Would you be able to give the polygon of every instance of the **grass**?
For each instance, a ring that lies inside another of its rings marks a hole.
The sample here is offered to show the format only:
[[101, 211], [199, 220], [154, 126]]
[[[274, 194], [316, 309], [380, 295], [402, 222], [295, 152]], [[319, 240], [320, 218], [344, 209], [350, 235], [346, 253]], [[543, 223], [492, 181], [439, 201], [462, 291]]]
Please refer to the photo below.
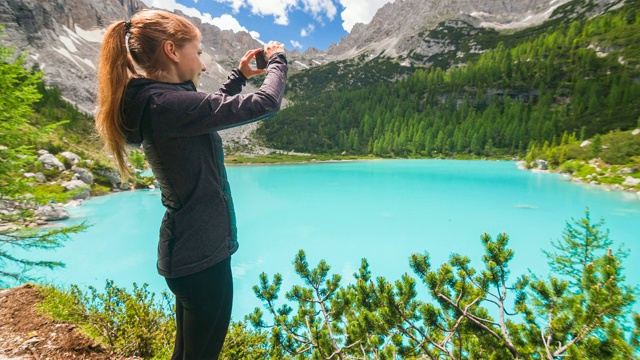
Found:
[[49, 284], [45, 285], [38, 285], [37, 288], [39, 292], [43, 297], [43, 301], [36, 306], [39, 313], [50, 317], [55, 321], [68, 322], [76, 324], [81, 324], [84, 320], [78, 310], [77, 297], [69, 290], [65, 290], [57, 288], [52, 285]]

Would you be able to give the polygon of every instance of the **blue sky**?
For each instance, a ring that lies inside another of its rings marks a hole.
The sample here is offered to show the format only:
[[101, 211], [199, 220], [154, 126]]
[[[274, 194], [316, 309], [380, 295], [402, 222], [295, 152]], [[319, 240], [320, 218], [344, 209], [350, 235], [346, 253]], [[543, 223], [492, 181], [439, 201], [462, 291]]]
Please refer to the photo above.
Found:
[[200, 18], [204, 22], [213, 24], [222, 29], [237, 31], [247, 31], [257, 40], [265, 43], [271, 40], [281, 41], [287, 50], [297, 49], [303, 51], [310, 47], [326, 50], [333, 43], [338, 43], [342, 37], [347, 35], [355, 23], [368, 23], [380, 7], [396, 0], [141, 0], [148, 6], [172, 10], [179, 10], [188, 15]]

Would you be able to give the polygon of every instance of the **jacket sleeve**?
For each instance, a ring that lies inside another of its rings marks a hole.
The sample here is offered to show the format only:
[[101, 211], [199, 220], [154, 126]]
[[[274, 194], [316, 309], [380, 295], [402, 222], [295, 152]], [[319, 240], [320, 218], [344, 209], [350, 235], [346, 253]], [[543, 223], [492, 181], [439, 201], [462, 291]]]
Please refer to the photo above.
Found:
[[264, 82], [258, 91], [248, 94], [235, 95], [235, 85], [224, 86], [236, 80], [229, 79], [222, 87], [219, 92], [209, 94], [193, 91], [173, 91], [156, 94], [152, 96], [151, 110], [154, 135], [157, 139], [177, 137], [195, 136], [246, 124], [268, 118], [276, 114], [280, 108], [285, 89], [288, 67], [285, 55], [281, 53], [272, 56], [269, 62]]
[[232, 70], [231, 74], [228, 77], [226, 81], [222, 85], [218, 91], [219, 94], [224, 94], [233, 96], [239, 94], [244, 86], [245, 86], [247, 82], [247, 78], [244, 76], [240, 70], [236, 68]]

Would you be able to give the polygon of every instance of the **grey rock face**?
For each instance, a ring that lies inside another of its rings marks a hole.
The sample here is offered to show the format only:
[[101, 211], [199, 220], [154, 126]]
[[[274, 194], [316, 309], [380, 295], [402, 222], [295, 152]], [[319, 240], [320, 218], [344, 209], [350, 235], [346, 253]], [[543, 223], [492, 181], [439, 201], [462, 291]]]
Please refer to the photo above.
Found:
[[48, 154], [41, 155], [38, 159], [43, 164], [45, 169], [56, 169], [60, 171], [65, 171], [65, 167], [54, 155], [46, 153]]
[[42, 220], [47, 221], [52, 221], [68, 219], [69, 218], [69, 214], [67, 210], [63, 208], [62, 204], [51, 204], [40, 207], [36, 211], [36, 216]]
[[530, 164], [532, 168], [538, 169], [541, 170], [548, 170], [549, 164], [547, 161], [540, 159], [538, 159]]
[[625, 186], [633, 187], [639, 185], [640, 185], [640, 179], [631, 177], [632, 176], [627, 176], [625, 180], [622, 185]]
[[85, 187], [86, 185], [83, 181], [79, 180], [70, 180], [72, 181], [65, 182], [61, 184], [67, 191], [71, 191], [75, 190], [79, 188]]
[[121, 178], [117, 170], [113, 169], [106, 169], [104, 170], [94, 170], [94, 173], [98, 175], [102, 176], [108, 179], [111, 183], [113, 188], [117, 188], [122, 183]]
[[83, 200], [89, 197], [90, 195], [90, 189], [88, 186], [84, 186], [81, 191], [73, 195], [72, 198], [74, 200]]
[[397, 0], [380, 8], [370, 23], [366, 25], [356, 24], [349, 35], [338, 44], [331, 46], [327, 52], [340, 58], [348, 58], [364, 51], [370, 51], [374, 54], [383, 54], [393, 57], [399, 56], [421, 47], [424, 40], [419, 34], [432, 29], [440, 22], [450, 19], [460, 19], [470, 22], [474, 25], [498, 28], [503, 27], [523, 28], [541, 23], [551, 15], [551, 10], [569, 1], [563, 0], [552, 2], [545, 0], [517, 1], [487, 0], [477, 1], [465, 0], [435, 1], [413, 0]]
[[70, 164], [74, 165], [81, 161], [81, 157], [76, 154], [72, 152], [66, 151], [59, 154], [64, 157]]
[[39, 172], [35, 174], [35, 178], [38, 183], [44, 183], [46, 182], [46, 178], [42, 172]]
[[93, 174], [86, 169], [77, 166], [73, 166], [71, 171], [74, 171], [78, 178], [78, 180], [80, 180], [86, 184], [92, 184], [94, 180], [94, 178]]

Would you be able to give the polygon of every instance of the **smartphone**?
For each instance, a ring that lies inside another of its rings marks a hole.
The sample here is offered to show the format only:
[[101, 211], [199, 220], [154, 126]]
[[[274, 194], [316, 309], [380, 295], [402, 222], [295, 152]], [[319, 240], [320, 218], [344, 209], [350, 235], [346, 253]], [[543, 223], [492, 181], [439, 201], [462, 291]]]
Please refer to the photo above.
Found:
[[265, 69], [267, 66], [267, 59], [265, 55], [264, 49], [263, 49], [255, 56], [256, 60], [256, 64], [258, 69]]

